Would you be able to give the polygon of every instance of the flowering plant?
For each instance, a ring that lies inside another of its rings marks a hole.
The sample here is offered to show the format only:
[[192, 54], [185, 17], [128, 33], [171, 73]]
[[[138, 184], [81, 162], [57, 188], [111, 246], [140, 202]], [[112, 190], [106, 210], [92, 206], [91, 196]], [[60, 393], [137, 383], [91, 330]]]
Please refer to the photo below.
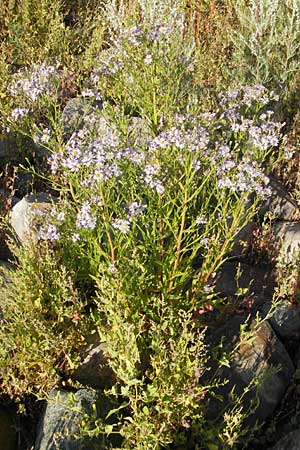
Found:
[[[41, 248], [51, 248], [70, 272], [79, 295], [87, 299], [86, 307], [101, 339], [106, 342], [106, 353], [117, 380], [110, 393], [118, 398], [127, 398], [118, 410], [120, 422], [115, 427], [123, 437], [128, 449], [155, 449], [173, 442], [175, 426], [187, 428], [194, 419], [202, 422], [201, 432], [205, 438], [210, 434], [205, 429], [201, 405], [210, 386], [201, 386], [201, 377], [206, 369], [208, 359], [204, 342], [205, 328], [201, 321], [195, 325], [196, 311], [222, 310], [222, 300], [211, 289], [215, 273], [227, 258], [236, 236], [255, 213], [259, 201], [269, 195], [268, 178], [262, 166], [272, 158], [272, 149], [280, 146], [282, 125], [273, 120], [270, 104], [277, 99], [262, 86], [243, 86], [222, 94], [214, 111], [202, 111], [200, 94], [193, 89], [193, 47], [185, 41], [182, 21], [177, 21], [173, 30], [165, 23], [146, 22], [113, 32], [110, 48], [102, 53], [81, 96], [87, 107], [71, 136], [62, 129], [64, 121], [60, 115], [58, 99], [41, 94], [49, 84], [48, 79], [38, 78], [36, 90], [29, 91], [29, 98], [53, 105], [46, 128], [40, 134], [38, 125], [31, 123], [29, 129], [34, 131], [34, 139], [49, 151], [49, 180], [60, 190], [58, 201], [37, 234]], [[26, 95], [30, 78], [14, 81], [10, 89], [13, 94], [22, 89]], [[142, 126], [134, 136], [134, 127], [137, 122]], [[126, 407], [131, 412], [125, 416], [122, 410]], [[49, 78], [55, 74], [48, 69]]]

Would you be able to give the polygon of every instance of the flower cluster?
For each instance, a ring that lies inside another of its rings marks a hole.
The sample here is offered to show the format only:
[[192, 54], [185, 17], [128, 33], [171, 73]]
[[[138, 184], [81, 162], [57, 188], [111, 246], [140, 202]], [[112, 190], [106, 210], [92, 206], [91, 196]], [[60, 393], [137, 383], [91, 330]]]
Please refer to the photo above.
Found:
[[278, 96], [274, 95], [274, 93], [267, 90], [267, 88], [262, 85], [247, 86], [241, 86], [240, 88], [220, 93], [220, 105], [225, 108], [232, 106], [243, 105], [249, 107], [253, 106], [254, 103], [257, 102], [263, 105], [269, 104], [271, 100], [278, 101]]
[[51, 136], [51, 131], [47, 128], [41, 128], [34, 134], [33, 139], [35, 143], [40, 144], [48, 144], [50, 140]]
[[54, 65], [46, 65], [46, 63], [39, 64], [41, 65], [35, 64], [29, 68], [21, 70], [14, 74], [10, 82], [7, 87], [8, 92], [12, 95], [20, 98], [22, 102], [22, 106], [18, 106], [13, 109], [9, 117], [10, 122], [14, 122], [25, 117], [32, 109], [33, 104], [40, 100], [43, 95], [53, 95], [57, 81], [61, 76], [60, 72]]
[[58, 169], [65, 170], [75, 173], [81, 171], [88, 170], [88, 175], [83, 182], [86, 186], [93, 186], [99, 182], [113, 177], [117, 177], [121, 176], [121, 171], [116, 162], [122, 158], [123, 153], [119, 148], [119, 134], [115, 126], [94, 111], [85, 117], [83, 127], [79, 130], [73, 133], [69, 140], [64, 146], [63, 151], [57, 154], [53, 154], [50, 159], [52, 173], [56, 173]]
[[15, 122], [20, 119], [21, 119], [27, 115], [30, 109], [26, 108], [17, 107], [13, 109], [9, 117], [9, 118], [11, 122]]
[[41, 65], [34, 64], [32, 68], [20, 71], [15, 74], [14, 75], [10, 84], [8, 87], [8, 91], [12, 94], [16, 96], [22, 94], [29, 98], [32, 102], [36, 102], [43, 94], [51, 95], [54, 89], [54, 85], [53, 81], [60, 77], [60, 73], [57, 68], [51, 65], [46, 65], [46, 63], [39, 64]]
[[[96, 108], [84, 117], [80, 129], [74, 132], [60, 153], [54, 153], [50, 158], [52, 172], [63, 177], [75, 177], [78, 184], [85, 194], [75, 216], [73, 234], [70, 238], [75, 242], [82, 238], [82, 231], [91, 231], [102, 225], [99, 220], [103, 211], [103, 198], [98, 194], [111, 189], [126, 189], [129, 180], [134, 189], [147, 200], [149, 195], [164, 196], [167, 189], [176, 188], [177, 176], [187, 170], [197, 172], [193, 176], [197, 180], [209, 173], [221, 197], [235, 192], [239, 197], [248, 198], [253, 193], [261, 199], [271, 194], [268, 186], [269, 180], [261, 168], [261, 164], [271, 147], [279, 145], [282, 138], [281, 131], [283, 125], [273, 121], [271, 112], [257, 113], [261, 105], [265, 106], [267, 95], [264, 89], [246, 88], [225, 94], [221, 97], [219, 110], [215, 112], [204, 112], [196, 116], [185, 114], [176, 114], [171, 127], [163, 130], [143, 145], [134, 147], [127, 147], [124, 135], [118, 129], [115, 122], [109, 118], [105, 104], [102, 110]], [[129, 233], [132, 223], [146, 210], [146, 205], [139, 201], [133, 201], [120, 205], [126, 214], [120, 214], [120, 208], [109, 210], [112, 230], [123, 234]], [[255, 114], [246, 116], [243, 108], [250, 98]], [[202, 215], [193, 218], [195, 225], [204, 225], [208, 219]], [[234, 120], [228, 112], [234, 110]], [[48, 136], [47, 130], [43, 130], [43, 135]], [[90, 195], [92, 189], [96, 194]], [[59, 225], [58, 217], [55, 223]], [[43, 236], [48, 236], [45, 230]], [[259, 152], [253, 151], [258, 148]]]
[[87, 201], [82, 204], [80, 211], [77, 214], [77, 218], [76, 225], [78, 229], [91, 229], [91, 230], [95, 228], [97, 220], [95, 216], [91, 214], [91, 204]]
[[56, 241], [60, 239], [60, 234], [56, 225], [51, 223], [48, 223], [47, 225], [41, 226], [38, 232], [37, 237], [38, 240], [48, 241], [52, 242]]
[[[97, 64], [91, 75], [91, 84], [94, 88], [100, 85], [105, 85], [107, 77], [120, 75], [126, 79], [125, 85], [134, 88], [137, 82], [134, 75], [135, 70], [140, 73], [142, 65], [150, 66], [154, 63], [163, 65], [167, 68], [172, 58], [170, 51], [171, 47], [170, 43], [177, 31], [182, 33], [181, 25], [178, 21], [171, 25], [166, 24], [162, 21], [158, 23], [155, 20], [152, 25], [134, 26], [119, 29], [117, 33], [113, 38], [111, 47], [100, 54], [97, 60]], [[181, 52], [178, 56], [178, 63], [186, 67], [188, 73], [193, 65], [193, 59]]]

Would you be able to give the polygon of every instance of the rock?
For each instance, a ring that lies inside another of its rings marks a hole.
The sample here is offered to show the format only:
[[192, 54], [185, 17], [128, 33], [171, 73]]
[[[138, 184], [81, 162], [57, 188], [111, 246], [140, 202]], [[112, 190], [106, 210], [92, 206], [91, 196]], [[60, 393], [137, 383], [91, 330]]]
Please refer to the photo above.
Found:
[[275, 219], [288, 221], [295, 220], [299, 219], [299, 209], [296, 201], [291, 198], [286, 190], [283, 185], [273, 178], [271, 178], [269, 186], [271, 190], [271, 195], [263, 204], [260, 211], [260, 215], [264, 216], [267, 212], [271, 212]]
[[[277, 304], [271, 317], [269, 321], [273, 329], [279, 338], [283, 340], [296, 339], [300, 339], [300, 309], [297, 305], [291, 304], [288, 300], [284, 300], [279, 304]], [[269, 312], [271, 307], [271, 303], [265, 303], [260, 307], [263, 317]]]
[[230, 252], [229, 251], [229, 256], [234, 257], [239, 257], [243, 255], [244, 249], [246, 249], [250, 244], [252, 240], [252, 234], [256, 226], [255, 220], [251, 220], [246, 226], [242, 228], [239, 232], [234, 238], [233, 246]]
[[82, 437], [76, 440], [75, 435], [80, 432], [80, 426], [85, 414], [92, 415], [93, 411], [93, 405], [95, 405], [97, 416], [104, 419], [111, 407], [111, 405], [105, 396], [98, 394], [95, 390], [82, 389], [73, 394], [63, 391], [52, 391], [40, 421], [38, 428], [37, 437], [34, 450], [90, 450], [94, 448], [98, 450], [103, 450], [110, 448], [104, 440], [103, 436], [95, 438]]
[[9, 246], [9, 238], [7, 230], [4, 231], [6, 232], [0, 233], [0, 260], [6, 261], [13, 260], [14, 257], [12, 252]]
[[300, 429], [299, 429], [289, 433], [277, 442], [277, 444], [269, 449], [270, 450], [300, 450]]
[[79, 382], [83, 385], [92, 387], [96, 389], [102, 389], [111, 387], [115, 379], [113, 371], [109, 366], [105, 357], [105, 343], [101, 343], [97, 334], [93, 334], [89, 339], [88, 345], [82, 356], [82, 360], [72, 376], [72, 379]]
[[50, 195], [46, 193], [35, 194], [27, 195], [12, 208], [9, 221], [11, 226], [18, 241], [23, 244], [27, 242], [31, 239], [36, 239], [36, 229], [39, 223], [39, 216], [46, 214], [50, 209], [55, 199]]
[[147, 146], [153, 138], [152, 133], [146, 120], [140, 117], [130, 117], [128, 125], [128, 146]]
[[[284, 394], [290, 382], [294, 372], [294, 366], [284, 346], [276, 336], [269, 323], [265, 321], [256, 329], [255, 319], [248, 325], [251, 339], [235, 348], [240, 339], [240, 326], [245, 326], [245, 318], [236, 316], [229, 320], [225, 326], [214, 332], [213, 341], [219, 343], [223, 342], [223, 348], [232, 353], [228, 361], [229, 367], [222, 367], [219, 379], [228, 380], [226, 384], [217, 388], [215, 392], [218, 397], [210, 397], [206, 414], [209, 419], [214, 419], [225, 409], [230, 405], [230, 394], [234, 388], [235, 395], [241, 396], [246, 388], [250, 387], [254, 383], [252, 388], [242, 398], [243, 412], [247, 411], [256, 398], [256, 392], [255, 383], [261, 379], [257, 389], [258, 403], [255, 410], [245, 420], [245, 426], [252, 426], [257, 421], [261, 423], [271, 416]], [[272, 367], [278, 368], [278, 373], [273, 373]]]
[[292, 263], [299, 255], [300, 247], [300, 222], [280, 222], [276, 223], [272, 226], [272, 232], [278, 245], [279, 249], [279, 259], [286, 264]]
[[[245, 294], [241, 298], [252, 300], [253, 307], [259, 305], [272, 298], [275, 282], [270, 271], [269, 267], [257, 266], [259, 265], [253, 266], [245, 263], [234, 261], [229, 261], [224, 263], [213, 279], [209, 284], [215, 292], [218, 292], [222, 295], [228, 297], [234, 297], [241, 290], [245, 291]], [[238, 274], [240, 271], [240, 276], [238, 279]]]
[[9, 274], [9, 270], [10, 271], [14, 269], [14, 266], [11, 264], [5, 261], [1, 261], [0, 259], [0, 286], [7, 283], [11, 282]]
[[102, 109], [102, 102], [98, 101], [91, 102], [91, 101], [85, 98], [81, 97], [77, 97], [69, 100], [66, 105], [63, 111], [62, 117], [64, 133], [64, 138], [69, 139], [73, 132], [77, 130], [81, 127], [84, 117], [96, 109]]
[[4, 407], [0, 407], [0, 450], [18, 450], [18, 437], [17, 428], [12, 416]]

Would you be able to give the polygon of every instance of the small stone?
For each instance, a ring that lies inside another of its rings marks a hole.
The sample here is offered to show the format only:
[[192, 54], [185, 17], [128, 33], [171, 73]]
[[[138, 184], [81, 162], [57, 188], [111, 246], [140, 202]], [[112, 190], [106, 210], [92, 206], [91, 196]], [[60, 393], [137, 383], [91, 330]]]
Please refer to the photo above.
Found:
[[223, 264], [210, 284], [214, 291], [219, 293], [227, 297], [235, 297], [239, 292], [243, 291], [244, 295], [239, 296], [243, 299], [244, 298], [251, 299], [253, 306], [257, 305], [257, 306], [272, 298], [275, 284], [274, 278], [270, 272], [269, 267], [257, 266], [259, 265], [254, 266], [244, 263], [236, 261], [228, 261]]
[[152, 133], [146, 120], [140, 117], [132, 117], [129, 119], [128, 130], [128, 146], [147, 146], [153, 138]]
[[234, 257], [239, 257], [243, 255], [244, 251], [250, 244], [252, 240], [252, 234], [255, 228], [256, 224], [254, 220], [251, 220], [248, 224], [244, 226], [234, 238], [233, 245], [233, 246], [230, 252], [229, 251], [229, 256]]
[[80, 97], [76, 97], [69, 100], [64, 109], [62, 115], [64, 134], [65, 138], [69, 139], [73, 132], [77, 131], [81, 127], [84, 117], [91, 113], [94, 109], [102, 109], [102, 102], [98, 101], [92, 102], [84, 98]]
[[95, 389], [102, 389], [111, 387], [115, 379], [114, 373], [109, 366], [106, 358], [105, 357], [105, 343], [100, 342], [98, 334], [94, 334], [89, 337], [87, 346], [82, 356], [82, 360], [72, 376], [72, 380], [80, 382], [83, 386], [89, 386]]

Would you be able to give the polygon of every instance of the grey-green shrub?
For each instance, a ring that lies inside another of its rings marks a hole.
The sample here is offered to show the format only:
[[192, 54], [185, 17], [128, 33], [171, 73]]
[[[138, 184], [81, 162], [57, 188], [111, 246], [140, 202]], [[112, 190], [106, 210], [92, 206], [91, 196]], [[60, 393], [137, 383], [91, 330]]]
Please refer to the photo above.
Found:
[[300, 67], [300, 0], [289, 0], [285, 1], [277, 0], [253, 0], [249, 2], [242, 0], [236, 0], [231, 2], [238, 20], [236, 30], [232, 37], [235, 48], [233, 55], [237, 65], [236, 73], [241, 81], [253, 83], [262, 83], [278, 90], [284, 96], [290, 95], [289, 91]]

